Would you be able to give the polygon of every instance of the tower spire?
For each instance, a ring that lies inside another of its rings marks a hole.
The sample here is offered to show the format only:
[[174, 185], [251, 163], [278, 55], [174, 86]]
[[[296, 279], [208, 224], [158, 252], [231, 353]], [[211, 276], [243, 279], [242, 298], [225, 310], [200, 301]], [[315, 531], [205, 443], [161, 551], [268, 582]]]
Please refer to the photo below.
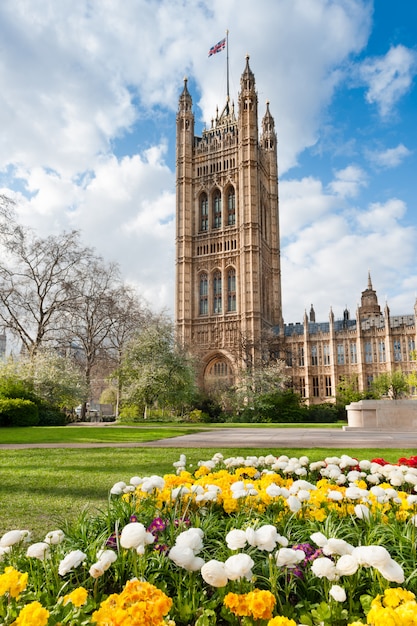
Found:
[[368, 287], [366, 287], [370, 290], [373, 290], [371, 278], [371, 274], [369, 269], [368, 271]]

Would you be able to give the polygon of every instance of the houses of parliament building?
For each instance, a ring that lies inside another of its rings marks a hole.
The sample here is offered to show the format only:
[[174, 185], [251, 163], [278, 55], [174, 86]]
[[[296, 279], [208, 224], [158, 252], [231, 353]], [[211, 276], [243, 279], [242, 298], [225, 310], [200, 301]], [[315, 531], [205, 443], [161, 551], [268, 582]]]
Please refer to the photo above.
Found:
[[281, 287], [277, 150], [277, 138], [274, 121], [267, 104], [258, 129], [258, 101], [254, 76], [247, 57], [241, 79], [236, 112], [228, 96], [223, 110], [217, 111], [209, 129], [204, 129], [200, 137], [195, 135], [192, 102], [186, 79], [180, 96], [176, 122], [176, 327], [180, 343], [197, 355], [201, 368], [201, 377], [203, 385], [218, 387], [233, 386], [243, 368], [259, 366], [270, 358], [284, 359], [291, 387], [310, 403], [334, 402], [337, 384], [342, 378], [356, 381], [359, 391], [366, 391], [376, 375], [399, 368], [408, 374], [415, 366], [417, 302], [411, 315], [391, 316], [387, 304], [382, 311], [369, 273], [354, 319], [346, 309], [341, 319], [336, 319], [331, 309], [327, 321], [317, 323], [313, 306], [300, 323], [283, 323]]

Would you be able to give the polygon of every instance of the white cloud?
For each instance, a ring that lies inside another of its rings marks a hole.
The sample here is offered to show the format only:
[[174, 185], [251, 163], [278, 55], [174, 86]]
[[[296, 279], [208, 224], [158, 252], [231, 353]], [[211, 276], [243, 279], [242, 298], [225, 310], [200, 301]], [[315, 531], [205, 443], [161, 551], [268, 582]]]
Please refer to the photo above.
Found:
[[[366, 287], [368, 269], [372, 272], [373, 283], [383, 305], [385, 293], [392, 293], [391, 312], [404, 313], [412, 311], [417, 282], [404, 282], [403, 276], [409, 274], [414, 277], [415, 256], [416, 227], [406, 226], [403, 221], [407, 213], [407, 205], [401, 200], [392, 198], [382, 203], [371, 203], [364, 209], [350, 205], [348, 193], [341, 207], [339, 198], [321, 186], [320, 181], [310, 178], [281, 183], [280, 212], [283, 217], [281, 264], [284, 321], [302, 321], [303, 312], [313, 303], [317, 320], [327, 321], [331, 305], [337, 319], [342, 317], [344, 307], [348, 306], [353, 317], [362, 291]], [[362, 180], [362, 173], [351, 171], [341, 176], [354, 186]], [[407, 297], [400, 291], [406, 289]]]
[[367, 182], [367, 174], [359, 167], [354, 165], [350, 165], [342, 170], [335, 172], [335, 180], [329, 183], [329, 190], [342, 198], [352, 198], [358, 195], [360, 189], [366, 186]]
[[376, 104], [382, 117], [388, 116], [397, 103], [410, 89], [414, 78], [417, 72], [417, 53], [413, 50], [409, 49], [402, 45], [398, 45], [391, 48], [385, 56], [371, 58], [364, 61], [359, 71], [361, 78], [368, 87], [366, 98], [370, 104]]
[[358, 212], [356, 217], [358, 225], [363, 229], [367, 231], [379, 230], [383, 232], [389, 231], [397, 226], [399, 221], [406, 214], [406, 206], [404, 202], [398, 199], [394, 198], [384, 203], [371, 203], [367, 211]]
[[372, 163], [379, 167], [386, 168], [394, 168], [399, 166], [407, 157], [411, 155], [411, 151], [401, 143], [394, 148], [390, 148], [380, 151], [375, 150], [373, 151], [366, 151], [366, 155]]
[[313, 221], [319, 219], [325, 214], [329, 212], [337, 206], [335, 197], [324, 193], [323, 186], [320, 180], [312, 177], [307, 177], [300, 179], [292, 179], [280, 181], [280, 222], [281, 234], [283, 238], [287, 238], [297, 233], [302, 228]]

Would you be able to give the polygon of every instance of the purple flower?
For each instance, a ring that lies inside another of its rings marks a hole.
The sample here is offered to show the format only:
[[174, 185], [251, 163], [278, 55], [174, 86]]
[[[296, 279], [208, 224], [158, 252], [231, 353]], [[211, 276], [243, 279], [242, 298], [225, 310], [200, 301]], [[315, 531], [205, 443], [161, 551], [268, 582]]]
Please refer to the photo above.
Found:
[[163, 544], [158, 543], [154, 544], [154, 549], [162, 554], [166, 554], [168, 553], [170, 548], [169, 547], [167, 544]]
[[149, 533], [150, 532], [156, 536], [159, 532], [163, 532], [166, 528], [166, 522], [160, 517], [156, 517], [150, 524], [147, 529]]
[[114, 531], [108, 538], [105, 545], [109, 548], [112, 549], [117, 549], [117, 535]]

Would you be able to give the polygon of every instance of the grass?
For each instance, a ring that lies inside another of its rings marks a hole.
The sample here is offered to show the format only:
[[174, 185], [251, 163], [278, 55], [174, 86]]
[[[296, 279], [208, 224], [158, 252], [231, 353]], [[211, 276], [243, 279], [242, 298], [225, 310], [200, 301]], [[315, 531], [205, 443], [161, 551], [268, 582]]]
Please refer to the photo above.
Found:
[[[329, 456], [339, 456], [349, 451], [345, 449], [240, 449], [203, 449], [191, 448], [184, 450], [160, 448], [146, 449], [141, 448], [125, 449], [108, 447], [97, 449], [42, 449], [0, 450], [0, 535], [9, 530], [26, 528], [34, 532], [34, 539], [42, 539], [47, 532], [61, 526], [63, 520], [74, 520], [86, 506], [91, 509], [105, 508], [111, 485], [120, 480], [127, 482], [135, 475], [145, 476], [155, 474], [162, 474], [173, 471], [172, 463], [179, 459], [179, 453], [185, 453], [191, 470], [195, 469], [198, 460], [211, 458], [214, 453], [220, 451], [226, 456], [280, 454], [297, 457], [305, 454], [313, 461]], [[382, 452], [387, 461], [395, 462], [402, 456], [411, 456], [416, 450], [388, 449]], [[358, 459], [373, 458], [382, 453], [373, 449], [359, 449], [351, 452]], [[161, 432], [158, 428], [158, 438]]]
[[142, 423], [134, 425], [83, 426], [41, 427], [0, 428], [0, 443], [5, 444], [65, 443], [107, 443], [130, 442], [143, 442], [189, 434], [199, 431], [224, 428], [341, 428], [343, 423], [329, 424], [241, 424], [233, 423], [205, 424]]
[[135, 427], [111, 426], [102, 427], [98, 426], [82, 426], [7, 428], [0, 428], [0, 443], [5, 444], [65, 443], [109, 443], [132, 442], [143, 442], [189, 434], [196, 431], [194, 427], [170, 425], [164, 424]]

